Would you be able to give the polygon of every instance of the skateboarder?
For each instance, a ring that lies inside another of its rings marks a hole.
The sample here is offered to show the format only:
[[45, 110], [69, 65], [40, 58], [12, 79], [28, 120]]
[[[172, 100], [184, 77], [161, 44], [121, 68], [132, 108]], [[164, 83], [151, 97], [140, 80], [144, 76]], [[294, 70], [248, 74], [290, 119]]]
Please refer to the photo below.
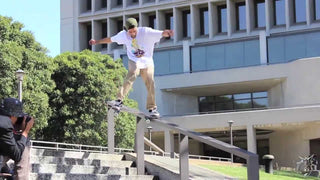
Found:
[[103, 44], [115, 42], [119, 44], [125, 44], [127, 51], [127, 55], [129, 59], [128, 64], [128, 73], [124, 82], [117, 95], [117, 100], [113, 101], [115, 105], [120, 108], [123, 100], [131, 88], [133, 83], [140, 72], [140, 74], [145, 83], [148, 92], [147, 99], [147, 107], [149, 114], [149, 116], [158, 118], [160, 116], [157, 110], [155, 99], [154, 69], [153, 54], [154, 48], [154, 44], [160, 41], [161, 37], [169, 37], [173, 35], [173, 30], [155, 30], [151, 28], [147, 27], [138, 27], [138, 24], [135, 18], [128, 18], [125, 23], [124, 29], [114, 36], [105, 38], [98, 40], [91, 39], [89, 42], [90, 45]]

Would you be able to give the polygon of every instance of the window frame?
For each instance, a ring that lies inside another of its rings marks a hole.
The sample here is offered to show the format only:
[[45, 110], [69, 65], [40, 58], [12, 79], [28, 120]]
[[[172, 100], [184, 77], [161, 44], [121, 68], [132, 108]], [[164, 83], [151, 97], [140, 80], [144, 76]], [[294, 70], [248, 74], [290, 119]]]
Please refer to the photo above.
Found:
[[[243, 1], [239, 1], [241, 2], [236, 2], [235, 5], [236, 11], [235, 15], [236, 17], [235, 21], [236, 19], [236, 31], [243, 32], [247, 30], [246, 26], [245, 27], [244, 29], [240, 29], [240, 14], [239, 7], [241, 6], [246, 6], [246, 3]], [[246, 18], [245, 19], [245, 26], [246, 24], [247, 26]], [[245, 8], [247, 7], [243, 7]], [[246, 14], [245, 15], [246, 17]]]

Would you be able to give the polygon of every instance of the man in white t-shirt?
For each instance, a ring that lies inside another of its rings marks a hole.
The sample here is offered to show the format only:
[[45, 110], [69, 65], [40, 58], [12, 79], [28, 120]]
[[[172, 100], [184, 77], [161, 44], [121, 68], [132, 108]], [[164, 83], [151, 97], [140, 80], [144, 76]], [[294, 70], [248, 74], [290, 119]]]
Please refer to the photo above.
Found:
[[173, 35], [173, 30], [162, 30], [164, 31], [157, 30], [147, 27], [139, 27], [136, 19], [132, 18], [128, 18], [125, 23], [124, 29], [114, 36], [98, 40], [91, 39], [89, 42], [90, 45], [103, 44], [115, 42], [126, 46], [128, 59], [128, 73], [124, 82], [117, 95], [117, 100], [114, 101], [115, 105], [119, 107], [122, 105], [122, 101], [127, 94], [136, 78], [140, 74], [145, 83], [148, 92], [147, 99], [147, 109], [149, 110], [150, 116], [158, 118], [160, 116], [157, 110], [155, 99], [154, 69], [153, 54], [154, 48], [154, 44], [160, 41], [161, 37], [169, 37]]

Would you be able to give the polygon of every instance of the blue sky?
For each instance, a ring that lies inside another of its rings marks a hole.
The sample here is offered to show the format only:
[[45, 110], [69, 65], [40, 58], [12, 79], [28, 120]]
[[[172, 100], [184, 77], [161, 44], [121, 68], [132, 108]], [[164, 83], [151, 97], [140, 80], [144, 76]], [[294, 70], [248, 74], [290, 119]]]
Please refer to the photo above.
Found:
[[37, 41], [41, 43], [45, 47], [49, 50], [48, 55], [53, 57], [60, 54], [60, 0], [6, 0], [1, 2], [0, 9], [0, 15], [12, 17], [14, 21], [18, 21], [25, 25], [25, 28], [22, 30], [27, 30], [32, 32]]

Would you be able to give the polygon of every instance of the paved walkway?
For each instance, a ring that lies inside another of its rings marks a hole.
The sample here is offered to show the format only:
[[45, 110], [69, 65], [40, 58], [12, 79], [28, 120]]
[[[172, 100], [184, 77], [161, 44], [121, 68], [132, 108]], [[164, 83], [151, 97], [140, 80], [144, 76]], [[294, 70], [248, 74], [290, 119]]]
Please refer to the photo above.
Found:
[[[235, 180], [236, 178], [229, 177], [210, 170], [199, 166], [189, 162], [189, 175], [190, 179], [195, 180]], [[172, 159], [168, 157], [161, 157], [157, 156], [145, 155], [145, 161], [161, 167], [170, 171], [176, 174], [179, 174], [179, 159]]]

